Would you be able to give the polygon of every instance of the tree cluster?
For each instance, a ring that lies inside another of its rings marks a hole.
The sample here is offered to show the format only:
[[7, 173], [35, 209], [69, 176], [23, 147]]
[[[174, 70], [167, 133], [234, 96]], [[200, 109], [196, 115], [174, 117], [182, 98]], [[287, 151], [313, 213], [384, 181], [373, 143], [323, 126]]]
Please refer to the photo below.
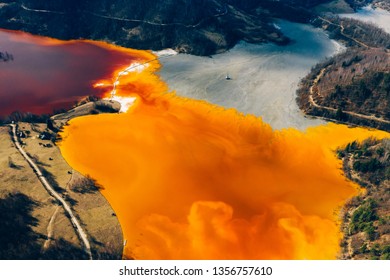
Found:
[[14, 59], [13, 55], [7, 52], [0, 52], [0, 61], [4, 62], [13, 61]]
[[[343, 148], [338, 150], [339, 157], [343, 159], [343, 169], [347, 176], [352, 179], [366, 189], [365, 194], [354, 198], [345, 206], [344, 224], [343, 228], [345, 232], [344, 239], [342, 245], [344, 252], [346, 258], [369, 259], [390, 259], [390, 246], [385, 241], [390, 231], [390, 195], [389, 188], [387, 183], [390, 178], [390, 139], [377, 140], [377, 139], [370, 138], [360, 143], [356, 141], [350, 143]], [[353, 163], [352, 170], [350, 164]], [[385, 175], [389, 172], [389, 176]], [[351, 176], [352, 173], [356, 175]]]

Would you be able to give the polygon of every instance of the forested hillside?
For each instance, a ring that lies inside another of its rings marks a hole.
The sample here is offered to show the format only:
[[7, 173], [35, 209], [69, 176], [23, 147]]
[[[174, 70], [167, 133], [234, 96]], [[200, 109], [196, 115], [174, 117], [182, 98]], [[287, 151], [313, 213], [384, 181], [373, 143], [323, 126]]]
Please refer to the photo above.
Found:
[[295, 21], [306, 22], [312, 17], [311, 7], [327, 0], [285, 0], [281, 1], [261, 0], [250, 0], [246, 1], [230, 0], [134, 0], [127, 1], [121, 0], [110, 1], [106, 0], [57, 1], [28, 0], [3, 0], [0, 6], [0, 27], [8, 29], [21, 30], [37, 34], [63, 39], [73, 39], [84, 38], [112, 42], [122, 46], [145, 49], [154, 49], [173, 48], [179, 51], [200, 55], [207, 55], [224, 51], [232, 47], [240, 40], [254, 43], [271, 42], [282, 44], [288, 43], [288, 39], [277, 29], [271, 23], [273, 17], [283, 18]]

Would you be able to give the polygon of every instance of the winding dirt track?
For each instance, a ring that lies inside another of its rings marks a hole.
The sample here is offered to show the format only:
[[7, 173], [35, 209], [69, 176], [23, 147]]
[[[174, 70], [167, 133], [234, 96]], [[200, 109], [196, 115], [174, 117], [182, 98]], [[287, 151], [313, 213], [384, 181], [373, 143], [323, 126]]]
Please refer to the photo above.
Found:
[[51, 196], [52, 196], [61, 204], [65, 211], [68, 215], [71, 222], [76, 232], [80, 238], [83, 244], [85, 252], [86, 252], [92, 261], [92, 254], [90, 244], [88, 240], [88, 236], [87, 235], [81, 226], [80, 222], [77, 219], [68, 203], [59, 195], [49, 183], [42, 173], [37, 165], [33, 161], [30, 157], [24, 150], [20, 144], [17, 137], [17, 129], [16, 124], [10, 124], [12, 131], [12, 138], [15, 145], [18, 150], [32, 168], [42, 184]]
[[49, 223], [47, 227], [47, 239], [44, 244], [43, 247], [44, 250], [46, 250], [49, 248], [51, 240], [53, 239], [54, 230], [53, 229], [55, 220], [59, 211], [60, 207], [61, 206], [56, 206], [53, 214], [50, 219]]
[[[320, 72], [314, 80], [309, 90], [309, 101], [312, 106], [334, 112], [338, 111], [337, 110], [337, 109], [325, 106], [320, 105], [315, 101], [314, 96], [315, 92], [318, 96], [322, 96], [321, 95], [317, 86], [320, 80], [325, 74], [328, 67], [324, 67]], [[353, 112], [349, 111], [343, 111], [345, 114], [364, 119], [371, 120], [388, 124], [390, 124], [390, 121], [371, 115], [366, 115]], [[356, 39], [349, 36], [344, 33], [344, 27], [341, 25], [336, 24], [324, 18], [320, 17], [318, 17], [322, 20], [330, 24], [340, 27], [342, 35], [354, 41], [358, 44], [366, 48], [373, 48], [361, 42]]]
[[[335, 112], [337, 111], [337, 109], [325, 106], [319, 105], [315, 100], [313, 96], [316, 92], [319, 97], [321, 95], [317, 87], [319, 80], [322, 78], [326, 71], [327, 67], [326, 67], [320, 70], [320, 72], [314, 80], [312, 85], [309, 90], [309, 101], [312, 106], [330, 111]], [[360, 118], [369, 120], [373, 120], [379, 122], [390, 124], [390, 121], [371, 115], [365, 115], [349, 111], [343, 111], [343, 113]]]
[[33, 9], [29, 8], [22, 4], [20, 7], [24, 10], [27, 11], [41, 13], [47, 13], [58, 14], [63, 15], [66, 13], [62, 12], [47, 10], [43, 10]]
[[340, 31], [343, 36], [353, 41], [361, 46], [370, 49], [368, 48], [373, 48], [364, 43], [346, 34], [345, 33], [344, 31], [345, 29], [343, 25], [336, 24], [322, 17], [318, 16], [318, 18], [332, 25], [334, 25], [340, 28]]
[[146, 24], [156, 26], [182, 26], [186, 28], [196, 28], [205, 22], [207, 19], [215, 17], [220, 17], [225, 16], [228, 12], [227, 6], [226, 8], [225, 6], [225, 11], [211, 16], [207, 18], [201, 19], [198, 23], [194, 24], [186, 24], [178, 22], [164, 23], [160, 23], [151, 21], [135, 19], [122, 18], [106, 15], [98, 14], [93, 12], [87, 11], [85, 12], [87, 13], [97, 17], [114, 20], [119, 21], [130, 22]]
[[[129, 22], [146, 24], [156, 26], [182, 26], [188, 28], [195, 28], [199, 26], [204, 23], [207, 19], [215, 17], [219, 17], [224, 16], [228, 14], [228, 10], [227, 5], [225, 5], [223, 13], [222, 11], [207, 18], [201, 19], [198, 23], [194, 24], [186, 24], [178, 22], [164, 23], [155, 22], [151, 21], [136, 19], [122, 18], [108, 15], [104, 15], [88, 11], [84, 11], [84, 12], [96, 17], [97, 17], [114, 20], [118, 21]], [[26, 11], [38, 13], [47, 13], [64, 15], [66, 14], [65, 12], [61, 12], [48, 10], [43, 10], [33, 9], [29, 8], [22, 4], [20, 7], [24, 10]]]

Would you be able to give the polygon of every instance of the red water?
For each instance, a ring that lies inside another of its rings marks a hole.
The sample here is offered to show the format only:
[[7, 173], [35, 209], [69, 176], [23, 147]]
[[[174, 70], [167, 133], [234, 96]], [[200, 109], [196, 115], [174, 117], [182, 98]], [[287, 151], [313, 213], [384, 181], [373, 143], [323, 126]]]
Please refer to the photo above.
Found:
[[52, 113], [54, 109], [68, 108], [75, 102], [83, 97], [90, 95], [103, 96], [103, 89], [94, 89], [92, 85], [95, 81], [110, 77], [114, 69], [122, 68], [136, 60], [135, 56], [121, 48], [114, 48], [107, 44], [88, 41], [72, 41], [64, 42], [49, 38], [35, 36], [20, 32], [15, 32], [0, 30], [0, 52], [12, 54], [14, 59], [7, 62], [0, 61], [0, 116], [7, 115], [14, 111], [29, 112], [36, 114], [47, 113]]

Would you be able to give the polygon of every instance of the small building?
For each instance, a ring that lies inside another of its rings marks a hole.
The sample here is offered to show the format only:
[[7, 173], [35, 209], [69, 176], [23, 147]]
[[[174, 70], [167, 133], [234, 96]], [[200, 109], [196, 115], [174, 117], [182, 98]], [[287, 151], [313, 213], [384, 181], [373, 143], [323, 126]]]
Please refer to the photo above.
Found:
[[27, 136], [25, 132], [21, 131], [20, 130], [17, 134], [18, 137], [21, 138], [26, 138]]
[[52, 136], [51, 133], [45, 131], [43, 132], [39, 135], [39, 138], [42, 140], [51, 140]]

